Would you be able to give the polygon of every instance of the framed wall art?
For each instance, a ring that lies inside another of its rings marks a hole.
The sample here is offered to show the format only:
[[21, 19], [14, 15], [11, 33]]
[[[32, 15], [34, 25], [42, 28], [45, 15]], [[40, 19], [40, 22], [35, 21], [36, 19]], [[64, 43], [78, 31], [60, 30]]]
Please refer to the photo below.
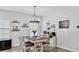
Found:
[[68, 29], [69, 27], [69, 20], [62, 20], [64, 21], [59, 21], [59, 28], [64, 29]]

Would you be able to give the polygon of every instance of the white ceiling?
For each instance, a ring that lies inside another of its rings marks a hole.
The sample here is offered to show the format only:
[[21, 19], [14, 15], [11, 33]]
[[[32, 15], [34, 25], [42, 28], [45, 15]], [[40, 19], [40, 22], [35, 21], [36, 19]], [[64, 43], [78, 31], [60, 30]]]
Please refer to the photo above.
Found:
[[[71, 7], [67, 7], [61, 6], [63, 7], [59, 6], [37, 6], [36, 9], [36, 14], [39, 16], [48, 16], [54, 14], [56, 12], [57, 12], [67, 9], [65, 8], [69, 8]], [[33, 16], [34, 10], [33, 6], [0, 6], [0, 9], [2, 9], [10, 11], [14, 11], [28, 14], [32, 14]]]

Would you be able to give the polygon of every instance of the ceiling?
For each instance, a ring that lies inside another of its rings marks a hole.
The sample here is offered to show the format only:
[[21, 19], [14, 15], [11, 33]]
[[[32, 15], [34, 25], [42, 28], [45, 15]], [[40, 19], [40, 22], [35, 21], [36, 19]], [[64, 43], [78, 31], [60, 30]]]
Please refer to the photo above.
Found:
[[[69, 7], [65, 6], [67, 7], [61, 6], [63, 7], [59, 6], [37, 6], [36, 9], [36, 14], [39, 16], [48, 16], [54, 14], [56, 12], [58, 12], [66, 9], [67, 8], [71, 8]], [[34, 11], [34, 10], [33, 6], [0, 6], [0, 10], [1, 9], [9, 11], [12, 11], [24, 13], [33, 15]]]

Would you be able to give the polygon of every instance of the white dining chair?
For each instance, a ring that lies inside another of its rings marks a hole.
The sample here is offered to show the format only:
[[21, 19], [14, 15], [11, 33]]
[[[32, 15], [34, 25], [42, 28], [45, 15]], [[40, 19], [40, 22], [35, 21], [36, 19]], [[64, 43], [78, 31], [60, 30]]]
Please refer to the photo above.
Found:
[[32, 42], [26, 41], [25, 41], [23, 36], [19, 36], [19, 41], [20, 45], [23, 49], [23, 52], [34, 52], [34, 44]]
[[43, 52], [43, 47], [42, 42], [38, 42], [40, 41], [34, 43], [34, 51], [37, 52]]
[[48, 50], [49, 40], [50, 42], [49, 36], [44, 36], [39, 39], [45, 40], [42, 42], [43, 47], [43, 51]]

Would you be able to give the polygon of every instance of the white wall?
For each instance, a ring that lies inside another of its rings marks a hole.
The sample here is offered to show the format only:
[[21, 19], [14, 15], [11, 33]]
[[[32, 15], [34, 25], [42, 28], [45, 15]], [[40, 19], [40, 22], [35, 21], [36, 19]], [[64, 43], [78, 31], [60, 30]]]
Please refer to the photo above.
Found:
[[[79, 51], [79, 29], [75, 27], [78, 25], [79, 25], [79, 7], [67, 7], [69, 8], [65, 7], [67, 8], [63, 7], [66, 9], [62, 9], [58, 11], [54, 12], [53, 12], [51, 16], [46, 17], [42, 18], [44, 19], [43, 23], [43, 27], [45, 28], [45, 23], [47, 20], [51, 20], [50, 21], [51, 24], [55, 24], [56, 28], [57, 38], [58, 42], [58, 46], [63, 48], [68, 49], [72, 51]], [[70, 22], [70, 28], [68, 29], [59, 29], [59, 25], [58, 22], [62, 20], [69, 20]], [[62, 6], [61, 8], [63, 8]], [[43, 30], [44, 30], [44, 29], [43, 29]]]
[[[79, 25], [79, 7], [65, 7], [67, 8], [63, 7], [65, 8], [61, 7], [58, 11], [57, 9], [55, 13], [55, 10], [53, 13], [53, 9], [51, 13], [52, 13], [52, 14], [43, 18], [44, 22], [43, 20], [42, 31], [45, 29], [46, 25], [45, 22], [46, 24], [47, 20], [51, 20], [50, 21], [51, 24], [55, 24], [56, 26], [57, 38], [58, 42], [58, 46], [61, 47], [69, 49], [73, 51], [79, 51], [79, 29], [75, 27], [78, 25]], [[19, 21], [22, 22], [20, 25], [21, 26], [23, 22], [24, 24], [24, 22], [28, 23], [29, 21], [28, 20], [30, 15], [29, 15], [18, 13], [13, 12], [5, 11], [0, 10], [0, 19], [8, 20], [11, 21], [15, 19], [13, 18], [18, 18], [19, 17], [20, 18]], [[21, 35], [26, 34], [27, 31], [28, 34], [26, 35], [29, 35], [28, 31], [30, 29], [27, 29], [26, 32], [25, 32], [22, 34], [20, 32], [14, 33], [16, 32], [10, 32], [10, 37], [13, 38], [12, 45], [15, 46], [19, 45], [18, 38], [15, 36], [18, 36], [19, 33]], [[58, 26], [59, 26], [58, 21], [60, 21], [61, 20], [70, 20], [70, 28], [68, 29], [59, 29]], [[19, 29], [22, 30], [22, 28]]]
[[[27, 23], [28, 27], [29, 25], [29, 20], [31, 20], [29, 17], [33, 15], [29, 15], [17, 12], [8, 11], [4, 10], [0, 10], [0, 19], [7, 20], [10, 22], [10, 34], [9, 32], [10, 37], [12, 40], [12, 46], [18, 46], [19, 44], [19, 38], [18, 37], [22, 35], [29, 35], [30, 34], [29, 29], [30, 28], [22, 28], [23, 23]], [[15, 25], [18, 25], [19, 26], [19, 30], [21, 30], [16, 32], [15, 30], [15, 32], [11, 31], [13, 26]], [[21, 23], [15, 24], [11, 23], [11, 21], [14, 21], [12, 20], [17, 20]], [[39, 17], [38, 16], [38, 18], [39, 18]], [[40, 28], [40, 27], [39, 26], [39, 28]]]

